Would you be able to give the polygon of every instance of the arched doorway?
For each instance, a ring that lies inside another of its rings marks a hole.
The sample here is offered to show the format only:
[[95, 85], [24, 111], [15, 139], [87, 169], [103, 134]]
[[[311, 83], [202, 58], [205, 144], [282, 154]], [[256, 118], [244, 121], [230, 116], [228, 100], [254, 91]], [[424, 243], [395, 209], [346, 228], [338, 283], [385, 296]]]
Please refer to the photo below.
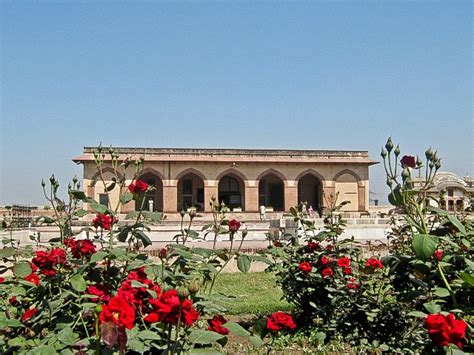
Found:
[[358, 178], [352, 174], [348, 173], [343, 173], [335, 178], [335, 192], [338, 197], [336, 202], [339, 204], [343, 202], [348, 201], [349, 203], [345, 205], [340, 209], [343, 211], [359, 211]]
[[298, 204], [303, 203], [307, 203], [307, 208], [312, 207], [313, 210], [318, 212], [321, 215], [323, 209], [322, 192], [322, 183], [317, 177], [310, 173], [307, 173], [298, 180]]
[[135, 210], [139, 211], [143, 203], [142, 210], [151, 211], [163, 211], [163, 185], [162, 181], [159, 176], [153, 173], [149, 172], [142, 175], [137, 179], [139, 179], [145, 182], [149, 185], [155, 187], [155, 190], [148, 192], [137, 199], [135, 203]]
[[272, 207], [274, 211], [284, 211], [284, 184], [282, 179], [276, 175], [272, 173], [268, 173], [262, 177], [259, 181], [259, 206]]
[[184, 211], [191, 207], [196, 207], [198, 211], [204, 211], [204, 183], [202, 178], [196, 174], [190, 172], [184, 175], [179, 179], [178, 184], [178, 192], [177, 211], [185, 210]]
[[241, 208], [243, 212], [245, 206], [244, 185], [243, 181], [236, 175], [232, 174], [228, 174], [219, 179], [218, 190], [218, 196], [219, 202], [224, 203], [228, 207], [232, 209], [230, 210]]

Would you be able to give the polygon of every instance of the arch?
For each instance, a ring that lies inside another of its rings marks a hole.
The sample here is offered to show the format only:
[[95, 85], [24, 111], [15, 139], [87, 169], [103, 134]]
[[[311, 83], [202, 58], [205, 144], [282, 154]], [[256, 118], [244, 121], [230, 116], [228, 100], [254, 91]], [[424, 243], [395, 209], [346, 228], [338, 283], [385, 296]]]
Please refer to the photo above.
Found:
[[298, 204], [305, 203], [307, 208], [311, 207], [314, 211], [315, 209], [321, 217], [323, 210], [323, 191], [321, 175], [317, 173], [313, 170], [309, 169], [298, 176]]
[[186, 210], [191, 207], [196, 207], [198, 211], [204, 211], [204, 179], [194, 171], [189, 171], [195, 169], [187, 169], [188, 172], [182, 175], [177, 175], [180, 176], [177, 185], [177, 211]]
[[256, 180], [260, 180], [263, 177], [269, 174], [271, 174], [275, 175], [280, 178], [283, 182], [287, 180], [287, 178], [284, 174], [277, 170], [272, 168], [271, 168], [264, 171], [257, 176]]
[[309, 174], [317, 178], [321, 183], [321, 184], [326, 180], [321, 174], [316, 171], [312, 169], [307, 169], [299, 174], [294, 180], [299, 182], [299, 180], [304, 176]]
[[191, 173], [199, 177], [204, 181], [208, 180], [207, 176], [206, 176], [200, 171], [194, 168], [188, 168], [178, 173], [174, 179], [174, 180], [178, 180], [178, 181], [184, 176]]
[[222, 177], [226, 175], [233, 174], [237, 176], [241, 179], [245, 187], [245, 184], [248, 179], [246, 175], [240, 171], [234, 168], [229, 168], [218, 174], [215, 180], [217, 180], [219, 181]]
[[[99, 180], [100, 176], [100, 172], [98, 171], [92, 176], [91, 180], [91, 184], [90, 186], [94, 187], [95, 185]], [[114, 169], [110, 167], [105, 167], [101, 170], [103, 175], [103, 173], [105, 173], [109, 172], [113, 174], [114, 173]], [[119, 177], [120, 178], [124, 177], [123, 176], [120, 172], [116, 172]]]
[[135, 210], [139, 210], [141, 207], [143, 210], [154, 211], [163, 211], [163, 179], [161, 174], [154, 169], [150, 168], [142, 170], [139, 175], [138, 179], [142, 180], [149, 185], [154, 187], [155, 189], [144, 194], [139, 194], [135, 202]]
[[[341, 211], [358, 211], [360, 204], [360, 199], [364, 197], [359, 195], [359, 188], [363, 187], [362, 182], [359, 176], [353, 171], [348, 169], [344, 169], [337, 173], [333, 178], [335, 187], [335, 191], [337, 198], [337, 203], [341, 203], [344, 201], [348, 201], [349, 203], [341, 207]], [[345, 175], [348, 175], [355, 179], [339, 179]]]
[[285, 206], [284, 195], [284, 179], [280, 176], [283, 174], [275, 174], [273, 169], [269, 169], [263, 176], [261, 174], [259, 177], [258, 193], [259, 195], [259, 206], [268, 206], [272, 207], [274, 211], [284, 211]]
[[162, 173], [155, 169], [150, 167], [148, 167], [141, 170], [139, 176], [138, 174], [138, 178], [146, 174], [152, 174], [158, 176], [162, 181], [165, 180], [164, 176]]
[[356, 180], [359, 187], [362, 187], [362, 180], [359, 175], [355, 173], [355, 172], [349, 169], [344, 169], [335, 174], [332, 180], [336, 182], [338, 178], [345, 174], [347, 174], [353, 176]]
[[232, 210], [240, 207], [243, 212], [245, 208], [245, 180], [243, 180], [240, 174], [236, 174], [235, 171], [231, 171], [226, 174], [222, 175], [222, 174], [219, 175], [220, 177], [218, 181], [218, 199], [221, 204], [222, 202]]

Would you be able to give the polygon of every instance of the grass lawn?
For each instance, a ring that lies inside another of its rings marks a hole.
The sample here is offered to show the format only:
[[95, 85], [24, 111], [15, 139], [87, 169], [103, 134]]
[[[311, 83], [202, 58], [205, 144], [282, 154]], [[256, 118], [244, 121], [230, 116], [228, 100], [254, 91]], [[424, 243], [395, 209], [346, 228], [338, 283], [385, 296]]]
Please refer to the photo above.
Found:
[[276, 279], [274, 275], [270, 273], [261, 272], [249, 273], [245, 274], [238, 272], [234, 273], [223, 273], [218, 276], [214, 287], [213, 292], [235, 297], [227, 306], [229, 310], [228, 314], [239, 315], [249, 314], [254, 315], [271, 313], [278, 310], [285, 311], [291, 310], [292, 306], [284, 300], [281, 300], [282, 294], [281, 289], [276, 284]]

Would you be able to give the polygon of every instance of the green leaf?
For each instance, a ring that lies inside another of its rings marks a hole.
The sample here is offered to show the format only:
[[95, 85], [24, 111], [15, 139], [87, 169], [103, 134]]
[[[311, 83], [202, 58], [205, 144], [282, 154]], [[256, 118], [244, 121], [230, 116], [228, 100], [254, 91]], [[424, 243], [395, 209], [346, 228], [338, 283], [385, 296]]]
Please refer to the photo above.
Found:
[[150, 238], [143, 232], [139, 230], [135, 230], [134, 235], [134, 236], [142, 242], [145, 248], [148, 246], [152, 245], [152, 242]]
[[19, 262], [14, 266], [13, 271], [16, 276], [20, 278], [23, 278], [31, 274], [32, 272], [31, 266], [26, 262]]
[[53, 346], [49, 345], [45, 345], [37, 347], [36, 347], [33, 349], [27, 352], [26, 351], [26, 355], [49, 355], [54, 354], [56, 353], [56, 349]]
[[162, 218], [162, 214], [160, 212], [156, 212], [144, 211], [142, 213], [145, 219], [152, 222], [161, 222]]
[[439, 243], [439, 237], [427, 234], [418, 234], [413, 237], [412, 246], [416, 256], [423, 260], [429, 260], [432, 256], [437, 248]]
[[408, 316], [418, 317], [419, 318], [423, 318], [427, 316], [427, 314], [423, 312], [419, 311], [413, 311], [408, 313]]
[[423, 303], [424, 308], [430, 313], [432, 314], [441, 312], [441, 306], [438, 304], [434, 302]]
[[12, 296], [19, 296], [17, 295], [25, 296], [26, 294], [26, 289], [20, 286], [15, 286], [11, 288], [9, 294]]
[[223, 325], [223, 326], [236, 335], [246, 337], [251, 335], [250, 332], [249, 332], [237, 323], [233, 322], [228, 322], [224, 324]]
[[246, 273], [249, 271], [250, 267], [251, 261], [248, 255], [242, 254], [243, 255], [239, 255], [237, 259], [237, 266], [240, 271], [244, 273]]
[[211, 348], [203, 348], [199, 349], [193, 349], [191, 350], [190, 355], [222, 355], [222, 353], [215, 349]]
[[84, 201], [88, 198], [87, 197], [84, 192], [85, 191], [77, 190], [72, 190], [71, 192], [70, 190], [70, 195], [71, 195], [76, 199]]
[[466, 234], [466, 229], [456, 216], [449, 214], [448, 213], [447, 217], [449, 221], [457, 230], [463, 234]]
[[57, 336], [58, 340], [66, 345], [71, 345], [75, 343], [78, 339], [78, 335], [73, 332], [72, 328], [68, 326], [63, 329], [57, 333]]
[[474, 276], [465, 272], [463, 272], [459, 275], [461, 279], [471, 286], [474, 286]]
[[87, 211], [83, 209], [80, 209], [76, 211], [75, 210], [74, 215], [78, 217], [82, 217], [88, 214], [88, 212]]
[[435, 288], [433, 292], [436, 296], [441, 297], [448, 297], [450, 294], [448, 289], [444, 288]]
[[101, 204], [95, 203], [91, 203], [90, 206], [91, 209], [98, 213], [102, 213], [103, 214], [107, 212], [107, 207]]
[[139, 338], [145, 340], [162, 340], [162, 339], [156, 332], [148, 331], [150, 330], [146, 330], [139, 332], [138, 335]]
[[130, 213], [129, 211], [125, 217], [125, 220], [134, 219], [136, 219], [139, 213], [138, 211], [131, 211]]
[[104, 260], [104, 259], [108, 254], [107, 252], [103, 251], [98, 251], [91, 256], [90, 261], [92, 263], [100, 262], [100, 261]]
[[215, 332], [196, 329], [190, 333], [189, 337], [189, 341], [192, 343], [197, 344], [208, 345], [213, 343], [219, 340], [220, 339], [224, 338], [224, 336]]
[[0, 250], [0, 257], [3, 258], [7, 258], [12, 256], [15, 255], [16, 251], [15, 248], [11, 247], [5, 247]]
[[264, 344], [263, 340], [260, 337], [253, 335], [249, 337], [249, 339], [253, 345], [254, 347], [259, 348], [263, 346]]
[[140, 354], [143, 354], [145, 351], [145, 347], [144, 343], [137, 338], [131, 337], [127, 342], [127, 347], [131, 350], [136, 352]]
[[131, 193], [126, 193], [120, 196], [120, 201], [122, 204], [126, 204], [132, 200], [133, 200], [133, 194]]
[[77, 274], [72, 277], [71, 277], [70, 281], [72, 288], [79, 292], [83, 292], [85, 291], [87, 287], [86, 282], [81, 274]]

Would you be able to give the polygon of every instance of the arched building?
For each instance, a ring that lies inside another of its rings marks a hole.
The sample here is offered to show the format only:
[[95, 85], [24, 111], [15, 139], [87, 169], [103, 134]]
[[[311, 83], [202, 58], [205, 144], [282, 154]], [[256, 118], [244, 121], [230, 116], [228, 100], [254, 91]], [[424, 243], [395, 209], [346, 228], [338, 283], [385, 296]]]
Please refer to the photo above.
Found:
[[[210, 212], [209, 203], [213, 195], [222, 201], [235, 212], [258, 212], [261, 204], [274, 211], [286, 211], [304, 201], [315, 210], [321, 210], [325, 204], [324, 195], [339, 193], [339, 201], [351, 201], [342, 209], [349, 212], [363, 212], [368, 210], [369, 200], [369, 166], [377, 163], [369, 159], [367, 151], [292, 150], [266, 149], [191, 149], [169, 148], [113, 148], [123, 160], [127, 157], [133, 159], [144, 158], [144, 164], [140, 179], [155, 187], [155, 191], [145, 196], [145, 201], [133, 201], [122, 207], [122, 212], [128, 212], [138, 208], [143, 204], [146, 209], [171, 213], [193, 206], [204, 212]], [[84, 154], [72, 160], [84, 166], [83, 184], [86, 194], [98, 201], [106, 202], [102, 180], [95, 167], [92, 147], [84, 147]], [[111, 181], [111, 167], [104, 167], [102, 177], [108, 185]], [[116, 188], [110, 193], [112, 206], [118, 200], [119, 192]], [[125, 173], [128, 178], [133, 177], [133, 166]]]

